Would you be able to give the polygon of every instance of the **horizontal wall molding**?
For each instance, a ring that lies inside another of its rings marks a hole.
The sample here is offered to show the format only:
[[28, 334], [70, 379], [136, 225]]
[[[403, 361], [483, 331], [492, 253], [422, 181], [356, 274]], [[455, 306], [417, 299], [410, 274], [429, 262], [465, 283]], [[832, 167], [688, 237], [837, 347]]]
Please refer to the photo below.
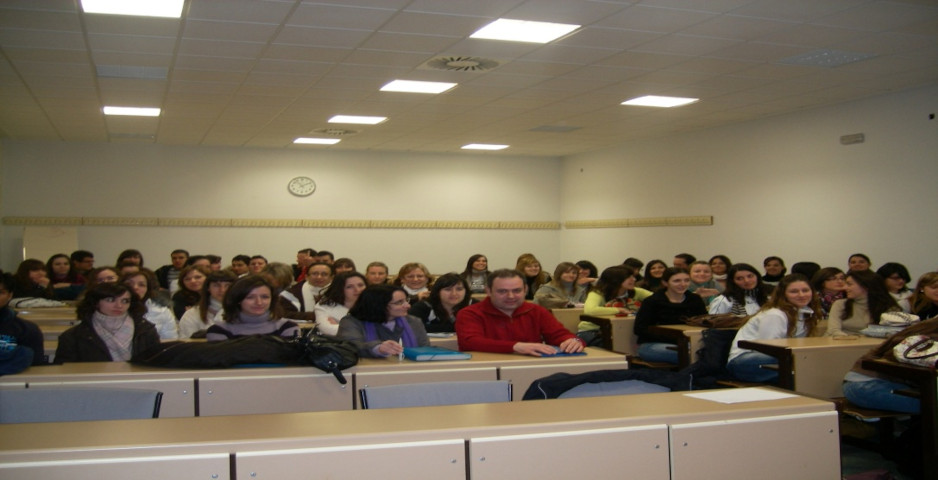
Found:
[[179, 227], [254, 228], [315, 228], [338, 229], [427, 229], [518, 230], [560, 230], [561, 222], [541, 221], [448, 221], [422, 220], [364, 220], [346, 219], [328, 220], [306, 219], [240, 219], [206, 218], [99, 217], [26, 217], [12, 216], [3, 218], [3, 224], [7, 226], [54, 226]]
[[680, 216], [678, 217], [659, 217], [637, 218], [602, 220], [586, 220], [570, 221], [564, 222], [564, 227], [568, 229], [622, 228], [643, 227], [682, 226], [708, 226], [713, 224], [713, 216]]

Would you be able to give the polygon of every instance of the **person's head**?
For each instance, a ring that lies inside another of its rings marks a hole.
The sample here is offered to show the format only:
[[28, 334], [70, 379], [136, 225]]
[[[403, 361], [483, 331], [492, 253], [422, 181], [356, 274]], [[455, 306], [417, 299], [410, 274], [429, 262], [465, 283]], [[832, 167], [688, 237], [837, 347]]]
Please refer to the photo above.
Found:
[[761, 274], [754, 266], [744, 263], [738, 263], [732, 265], [727, 271], [726, 287], [724, 293], [727, 298], [731, 298], [739, 304], [745, 304], [745, 298], [747, 294], [752, 296], [761, 307], [768, 299], [768, 290], [763, 282]]
[[331, 251], [320, 250], [316, 255], [316, 261], [322, 262], [330, 265], [334, 263], [334, 255]]
[[85, 274], [91, 271], [94, 267], [94, 256], [90, 251], [84, 250], [76, 250], [69, 256], [73, 267], [79, 274]]
[[866, 255], [862, 253], [853, 253], [848, 259], [848, 271], [854, 271], [869, 270], [871, 267], [871, 263], [870, 258]]
[[417, 262], [412, 262], [404, 265], [400, 268], [397, 279], [400, 284], [412, 290], [418, 290], [427, 288], [431, 279], [429, 270], [424, 264]]
[[188, 258], [186, 262], [186, 266], [202, 266], [208, 269], [211, 269], [211, 262], [208, 256], [204, 255], [193, 255]]
[[918, 280], [912, 295], [908, 300], [912, 308], [912, 313], [916, 313], [928, 308], [933, 305], [938, 305], [938, 272], [929, 272], [922, 275]]
[[219, 302], [223, 302], [225, 296], [230, 287], [238, 279], [233, 273], [224, 271], [214, 271], [209, 273], [203, 285], [202, 292], [202, 301], [200, 305], [203, 315], [203, 321], [210, 299], [213, 299]]
[[488, 272], [488, 265], [487, 256], [480, 254], [474, 254], [468, 259], [464, 273], [468, 274], [477, 273], [483, 273]]
[[249, 273], [254, 274], [259, 274], [268, 263], [267, 259], [261, 255], [255, 255], [249, 258], [248, 267]]
[[117, 266], [117, 270], [121, 276], [139, 271], [142, 267], [135, 263], [124, 261]]
[[321, 302], [336, 305], [344, 305], [349, 306], [355, 303], [366, 286], [366, 277], [356, 271], [348, 272], [337, 273], [331, 284], [323, 293]]
[[297, 265], [301, 268], [305, 268], [308, 264], [312, 262], [317, 252], [311, 248], [305, 248], [297, 251], [296, 257]]
[[9, 303], [13, 296], [13, 290], [15, 287], [15, 281], [13, 275], [4, 272], [0, 272], [0, 309], [5, 308]]
[[727, 256], [720, 254], [721, 255], [716, 255], [710, 258], [709, 263], [713, 275], [719, 275], [728, 274], [729, 268], [733, 266], [732, 262]]
[[673, 267], [682, 268], [686, 270], [689, 269], [690, 264], [696, 261], [696, 257], [688, 253], [681, 253], [674, 256], [673, 262]]
[[629, 257], [624, 260], [622, 264], [631, 268], [635, 272], [640, 272], [643, 266], [644, 266], [644, 262], [636, 258], [632, 257]]
[[115, 283], [119, 281], [120, 273], [113, 267], [107, 266], [104, 266], [93, 269], [88, 276], [88, 284], [86, 289], [90, 289], [92, 286], [103, 283]]
[[274, 288], [263, 276], [251, 274], [241, 278], [234, 282], [226, 293], [223, 301], [224, 319], [230, 323], [240, 323], [242, 315], [253, 316], [261, 316], [269, 313], [271, 321], [279, 319], [282, 315], [277, 294]]
[[71, 271], [71, 263], [69, 257], [64, 254], [54, 254], [46, 262], [47, 273], [50, 279], [69, 279], [73, 276], [70, 275]]
[[40, 283], [43, 279], [47, 278], [46, 265], [38, 259], [34, 259], [30, 258], [22, 261], [19, 265], [16, 272], [15, 277], [17, 281], [25, 285], [35, 285]]
[[635, 278], [635, 271], [630, 267], [623, 265], [618, 265], [604, 269], [596, 283], [593, 287], [593, 291], [601, 294], [607, 302], [622, 295], [629, 291], [634, 290]]
[[160, 287], [156, 276], [154, 272], [145, 268], [140, 268], [136, 271], [123, 274], [120, 279], [120, 283], [127, 285], [136, 296], [144, 301], [151, 299], [158, 293]]
[[884, 264], [876, 271], [884, 280], [889, 291], [896, 294], [909, 290], [908, 284], [911, 280], [910, 274], [904, 265], [894, 262], [889, 262]]
[[367, 285], [387, 284], [389, 270], [387, 265], [382, 262], [376, 261], [367, 264], [365, 276]]
[[294, 280], [292, 267], [284, 263], [278, 262], [273, 262], [265, 266], [261, 273], [277, 291], [281, 291], [292, 286]]
[[176, 249], [171, 252], [171, 264], [174, 269], [180, 270], [186, 266], [189, 255], [189, 251], [182, 249]]
[[[454, 312], [460, 308], [467, 305], [471, 298], [467, 281], [462, 277], [456, 273], [450, 272], [437, 278], [431, 290], [428, 301], [434, 309], [439, 317], [441, 312], [447, 312], [443, 318], [451, 317], [448, 312]], [[442, 310], [438, 309], [442, 306]]]
[[530, 278], [541, 276], [542, 272], [542, 268], [541, 264], [533, 254], [527, 253], [520, 256], [516, 264], [516, 270], [522, 273], [525, 277]]
[[799, 274], [791, 274], [785, 276], [780, 280], [770, 301], [763, 306], [763, 310], [778, 308], [786, 314], [788, 321], [787, 336], [791, 337], [795, 334], [799, 317], [799, 310], [805, 307], [809, 308], [813, 311], [805, 320], [805, 328], [810, 336], [820, 318], [821, 308], [815, 292], [807, 278]]
[[133, 249], [126, 249], [119, 254], [115, 263], [115, 265], [120, 265], [124, 262], [132, 263], [142, 267], [144, 264], [144, 260], [142, 254], [139, 250]]
[[784, 262], [780, 257], [776, 256], [770, 256], [765, 258], [763, 264], [766, 275], [775, 277], [784, 275], [787, 271], [787, 267], [785, 266]]
[[211, 271], [208, 267], [196, 265], [191, 265], [186, 267], [181, 271], [177, 282], [181, 290], [184, 290], [197, 293], [201, 292], [204, 282]]
[[213, 271], [218, 271], [222, 269], [221, 262], [222, 264], [222, 260], [220, 256], [212, 254], [205, 255], [208, 260], [210, 264], [210, 269]]
[[819, 293], [831, 294], [844, 291], [846, 287], [845, 282], [846, 278], [844, 272], [838, 268], [834, 267], [826, 267], [817, 271], [811, 278], [812, 287]]
[[644, 276], [645, 279], [654, 279], [660, 281], [664, 273], [668, 267], [664, 261], [659, 259], [654, 259], [649, 262], [645, 267]]
[[882, 277], [868, 270], [862, 270], [860, 271], [851, 271], [846, 273], [845, 280], [845, 290], [847, 299], [865, 299], [871, 294], [889, 294], [885, 287], [885, 283]]
[[689, 270], [689, 274], [692, 282], [699, 284], [703, 284], [712, 280], [713, 276], [712, 272], [710, 268], [709, 262], [700, 260], [691, 263]]
[[306, 276], [306, 281], [312, 286], [320, 288], [328, 286], [331, 283], [335, 273], [332, 265], [330, 264], [319, 261], [315, 261], [307, 267]]
[[598, 269], [595, 264], [587, 260], [581, 260], [575, 263], [580, 269], [579, 278], [594, 278], [598, 277], [599, 273]]
[[382, 323], [394, 318], [405, 316], [410, 307], [407, 294], [402, 287], [394, 285], [372, 285], [365, 288], [360, 294], [357, 302], [350, 308], [349, 315], [363, 322]]
[[509, 315], [520, 306], [524, 304], [526, 294], [527, 286], [522, 274], [519, 270], [503, 269], [498, 269], [489, 274], [486, 280], [486, 292], [491, 303], [499, 310]]
[[795, 273], [800, 274], [804, 276], [809, 279], [813, 279], [813, 276], [821, 269], [820, 265], [814, 262], [796, 262], [791, 269], [791, 273]]
[[238, 276], [244, 275], [249, 272], [249, 264], [252, 257], [242, 254], [234, 256], [231, 262], [231, 269], [234, 274]]
[[661, 279], [662, 287], [666, 289], [668, 293], [676, 295], [684, 294], [687, 290], [690, 284], [690, 275], [686, 269], [677, 267], [671, 267], [666, 269]]
[[344, 257], [338, 259], [333, 262], [333, 269], [336, 274], [348, 272], [353, 272], [357, 271], [356, 265], [352, 259]]
[[76, 307], [76, 317], [84, 322], [90, 322], [95, 312], [108, 316], [120, 316], [127, 314], [137, 320], [142, 320], [147, 310], [145, 305], [141, 299], [131, 291], [130, 287], [121, 283], [111, 282], [107, 283], [100, 283], [86, 289], [83, 297]]
[[579, 276], [579, 268], [573, 262], [561, 262], [556, 267], [551, 281], [554, 285], [562, 290], [567, 290], [569, 285], [570, 286], [574, 285]]

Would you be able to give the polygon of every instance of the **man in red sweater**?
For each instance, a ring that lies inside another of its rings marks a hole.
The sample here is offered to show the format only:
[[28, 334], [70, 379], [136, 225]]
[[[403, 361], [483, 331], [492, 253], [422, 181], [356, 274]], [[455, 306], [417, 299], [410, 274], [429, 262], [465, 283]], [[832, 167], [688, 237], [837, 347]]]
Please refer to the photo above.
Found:
[[535, 356], [556, 354], [558, 347], [561, 352], [574, 353], [582, 351], [584, 347], [582, 341], [569, 331], [546, 309], [536, 304], [525, 302], [526, 286], [521, 274], [517, 270], [501, 269], [490, 274], [486, 281], [487, 298], [481, 302], [465, 307], [458, 312], [455, 324], [459, 349], [463, 351], [478, 351], [500, 353], [517, 353]]

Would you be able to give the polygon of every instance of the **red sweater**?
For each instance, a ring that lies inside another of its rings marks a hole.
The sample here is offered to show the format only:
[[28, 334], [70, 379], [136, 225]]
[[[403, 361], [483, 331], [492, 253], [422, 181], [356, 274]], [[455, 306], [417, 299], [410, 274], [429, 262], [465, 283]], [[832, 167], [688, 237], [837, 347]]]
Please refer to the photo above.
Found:
[[519, 342], [542, 343], [557, 346], [569, 338], [576, 338], [574, 334], [565, 329], [561, 323], [546, 309], [538, 305], [526, 302], [514, 311], [511, 317], [498, 310], [487, 297], [481, 302], [465, 307], [458, 312], [455, 324], [459, 350], [464, 351], [478, 351], [498, 353], [514, 353], [513, 345]]

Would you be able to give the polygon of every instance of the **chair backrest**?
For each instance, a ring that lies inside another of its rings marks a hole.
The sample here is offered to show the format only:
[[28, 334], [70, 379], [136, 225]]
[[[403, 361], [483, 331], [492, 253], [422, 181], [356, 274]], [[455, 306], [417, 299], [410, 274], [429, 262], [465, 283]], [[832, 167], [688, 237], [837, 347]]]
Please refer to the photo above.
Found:
[[436, 382], [368, 387], [360, 389], [361, 404], [363, 409], [393, 408], [423, 406], [453, 405], [479, 403], [510, 402], [512, 397], [511, 383], [505, 381], [459, 381], [455, 382]]
[[566, 329], [572, 333], [576, 334], [578, 330], [578, 326], [580, 321], [580, 317], [583, 313], [583, 308], [554, 308], [549, 310]]
[[127, 389], [32, 388], [11, 390], [0, 390], [0, 423], [56, 422], [156, 418], [159, 414], [162, 392], [150, 390]]

